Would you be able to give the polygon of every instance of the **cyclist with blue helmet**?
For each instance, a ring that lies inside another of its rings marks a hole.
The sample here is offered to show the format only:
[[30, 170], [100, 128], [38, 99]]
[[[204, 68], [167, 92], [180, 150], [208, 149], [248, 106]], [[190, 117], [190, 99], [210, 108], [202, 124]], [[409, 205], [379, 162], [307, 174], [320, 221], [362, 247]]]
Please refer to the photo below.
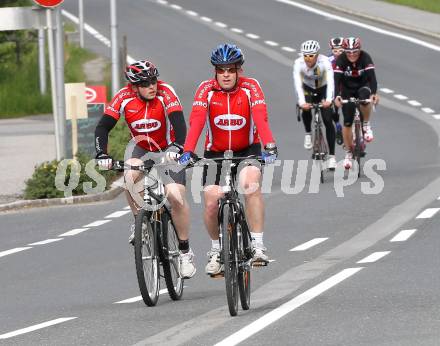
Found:
[[[277, 156], [277, 149], [269, 126], [265, 98], [262, 90], [257, 80], [243, 76], [242, 66], [244, 62], [243, 52], [234, 44], [222, 44], [212, 51], [211, 62], [214, 67], [214, 78], [202, 82], [196, 92], [190, 119], [190, 125], [183, 153], [180, 159], [180, 164], [188, 164], [196, 156], [194, 152], [201, 133], [206, 123], [207, 129], [204, 157], [209, 158], [223, 157], [226, 150], [232, 150], [235, 156], [261, 155], [267, 163], [273, 163]], [[267, 262], [268, 258], [263, 242], [264, 206], [260, 185], [261, 173], [259, 168], [252, 166], [247, 166], [242, 169], [239, 176], [239, 181], [245, 195], [246, 214], [250, 227], [254, 251], [254, 260]], [[208, 175], [208, 167], [205, 166], [203, 177], [205, 204], [204, 221], [212, 242], [211, 249], [208, 253], [209, 260], [205, 269], [207, 274], [213, 275], [221, 273], [222, 269], [220, 262], [220, 250], [217, 215], [218, 211], [218, 201], [223, 195], [220, 185], [221, 173], [221, 165], [215, 168], [215, 176]], [[265, 151], [261, 151], [261, 141]]]

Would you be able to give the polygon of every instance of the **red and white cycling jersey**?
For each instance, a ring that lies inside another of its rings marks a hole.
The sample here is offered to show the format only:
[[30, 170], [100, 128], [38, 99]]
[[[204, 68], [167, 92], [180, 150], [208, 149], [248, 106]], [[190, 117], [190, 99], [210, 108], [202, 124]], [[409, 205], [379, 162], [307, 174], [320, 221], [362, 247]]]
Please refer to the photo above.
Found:
[[211, 151], [222, 152], [226, 150], [241, 151], [256, 143], [260, 143], [260, 137], [264, 145], [274, 141], [268, 122], [267, 109], [263, 92], [257, 80], [245, 77], [240, 77], [236, 88], [229, 92], [222, 91], [217, 81], [213, 79], [202, 82], [196, 92], [190, 117], [190, 126], [185, 145], [184, 150], [194, 152], [200, 135], [206, 122], [207, 130], [205, 144], [205, 149]]
[[124, 116], [133, 138], [134, 136], [138, 145], [148, 151], [158, 151], [165, 148], [175, 140], [174, 136], [174, 132], [168, 118], [168, 114], [177, 111], [182, 111], [182, 107], [179, 99], [173, 88], [162, 81], [158, 81], [157, 95], [153, 100], [146, 102], [140, 99], [132, 88], [130, 84], [120, 90], [113, 98], [111, 102], [105, 110], [105, 114], [119, 120], [120, 116]]

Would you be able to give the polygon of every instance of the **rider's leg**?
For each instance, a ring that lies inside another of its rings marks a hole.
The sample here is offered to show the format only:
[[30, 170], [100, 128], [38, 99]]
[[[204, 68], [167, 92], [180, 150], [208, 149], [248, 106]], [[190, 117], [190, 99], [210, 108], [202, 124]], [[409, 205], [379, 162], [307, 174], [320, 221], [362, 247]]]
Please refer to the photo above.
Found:
[[[372, 106], [371, 102], [367, 104], [361, 104], [360, 107], [360, 111], [362, 115], [363, 123], [362, 125], [364, 138], [367, 142], [371, 142], [374, 138], [373, 132], [371, 128], [370, 121]], [[359, 99], [370, 99], [371, 95], [371, 90], [367, 87], [363, 87], [358, 90]]]
[[329, 154], [331, 155], [335, 155], [335, 138], [336, 140], [335, 130], [332, 119], [332, 111], [331, 107], [326, 109], [322, 109], [322, 115], [326, 130], [326, 136], [329, 148]]
[[218, 224], [218, 201], [223, 195], [220, 185], [207, 185], [204, 189], [204, 199], [205, 203], [204, 218], [204, 222], [211, 240], [218, 241], [219, 237]]
[[[125, 194], [130, 207], [135, 218], [143, 203], [144, 188], [142, 180], [142, 176], [141, 172], [133, 170], [128, 170], [124, 172], [125, 188], [126, 186]], [[126, 164], [132, 166], [139, 166], [143, 164], [143, 161], [137, 158], [131, 158], [125, 161]]]
[[352, 166], [352, 145], [353, 141], [352, 126], [354, 118], [355, 107], [352, 103], [348, 103], [343, 105], [342, 109], [344, 118], [344, 123], [343, 134], [345, 154], [344, 165], [345, 169], [350, 169]]
[[190, 211], [188, 203], [186, 199], [185, 194], [186, 189], [184, 185], [177, 183], [170, 183], [165, 186], [168, 201], [170, 202], [171, 208], [171, 213], [174, 224], [179, 237], [179, 240], [184, 241], [188, 241], [189, 237]]

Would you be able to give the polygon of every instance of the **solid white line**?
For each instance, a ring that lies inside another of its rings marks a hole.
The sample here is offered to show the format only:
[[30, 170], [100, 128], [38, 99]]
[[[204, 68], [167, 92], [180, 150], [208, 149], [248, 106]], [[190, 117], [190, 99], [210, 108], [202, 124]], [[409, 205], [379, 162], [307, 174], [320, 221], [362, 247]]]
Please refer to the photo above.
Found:
[[288, 52], [295, 52], [296, 50], [296, 49], [289, 47], [285, 46], [284, 45], [281, 49]]
[[416, 217], [416, 219], [421, 219], [430, 218], [434, 216], [440, 209], [440, 208], [428, 208], [425, 210]]
[[[132, 298], [131, 298], [120, 301], [113, 303], [114, 304], [125, 304], [137, 302], [142, 300], [142, 296], [137, 296]], [[162, 289], [159, 291], [159, 295], [161, 295], [169, 292], [168, 291], [167, 289]], [[187, 286], [184, 286], [184, 288], [187, 288]]]
[[277, 46], [280, 45], [276, 42], [268, 40], [264, 41], [267, 45], [271, 46], [275, 47], [273, 46]]
[[33, 248], [31, 247], [17, 247], [19, 248], [15, 248], [8, 250], [7, 250], [0, 252], [0, 257], [2, 257], [19, 252], [29, 249]]
[[432, 115], [433, 118], [437, 120], [440, 120], [440, 114], [435, 114], [437, 115]]
[[394, 97], [400, 100], [407, 100], [408, 98], [409, 97], [399, 94], [395, 95], [394, 96]]
[[421, 106], [421, 103], [415, 100], [411, 100], [407, 102], [409, 103], [408, 104], [412, 105], [413, 106]]
[[77, 229], [74, 229], [59, 235], [59, 237], [72, 236], [79, 234], [90, 229], [91, 228], [81, 228]]
[[392, 251], [385, 251], [381, 252], [375, 252], [361, 260], [356, 263], [362, 264], [365, 263], [372, 263], [377, 261], [383, 257], [389, 254]]
[[234, 346], [260, 331], [289, 313], [301, 306], [310, 301], [324, 292], [358, 272], [364, 268], [361, 267], [357, 268], [349, 268], [345, 269], [333, 276], [287, 302], [258, 319], [215, 345], [216, 346]]
[[327, 240], [329, 238], [315, 238], [311, 240], [295, 247], [289, 250], [290, 251], [303, 251], [308, 249], [323, 242]]
[[431, 114], [435, 112], [434, 110], [428, 107], [424, 107], [426, 108], [422, 108], [422, 111], [428, 114]]
[[408, 41], [413, 43], [436, 51], [440, 51], [440, 46], [435, 45], [425, 41], [408, 36], [376, 27], [371, 25], [365, 24], [357, 20], [353, 20], [340, 16], [328, 13], [303, 4], [299, 3], [289, 0], [275, 0], [275, 1], [300, 8], [307, 11], [329, 18], [357, 26], [385, 35], [397, 38]]
[[0, 335], [0, 339], [6, 339], [23, 334], [47, 327], [65, 322], [74, 319], [78, 318], [76, 317], [68, 317], [66, 318], [60, 318], [42, 323], [25, 328], [21, 329], [15, 331]]
[[90, 227], [95, 227], [100, 226], [111, 221], [112, 220], [100, 220], [93, 222], [89, 224], [82, 226], [83, 228]]
[[247, 33], [245, 36], [252, 39], [259, 39], [260, 37], [261, 36], [251, 33]]
[[116, 218], [120, 217], [129, 213], [131, 213], [131, 210], [124, 210], [122, 211], [117, 211], [113, 213], [106, 216], [104, 217], [107, 218]]
[[200, 19], [206, 22], [212, 22], [212, 19], [208, 17], [203, 16], [201, 17], [200, 18]]
[[178, 10], [182, 10], [182, 7], [181, 6], [176, 4], [173, 4], [169, 6], [172, 8]]
[[227, 26], [227, 24], [220, 22], [215, 22], [215, 25], [222, 28], [226, 28]]
[[390, 89], [386, 88], [381, 88], [380, 90], [385, 93], [387, 94], [394, 93], [394, 91]]
[[194, 11], [188, 10], [185, 12], [189, 15], [194, 16], [198, 16], [198, 13]]
[[32, 244], [32, 246], [37, 245], [43, 245], [59, 241], [63, 240], [63, 238], [57, 238], [53, 239], [49, 239], [33, 243], [27, 245], [31, 246]]
[[232, 28], [230, 29], [232, 32], [239, 33], [243, 33], [243, 30], [238, 28]]
[[395, 236], [389, 241], [391, 242], [400, 242], [405, 241], [411, 237], [417, 230], [418, 229], [409, 229], [407, 230], [403, 230], [401, 231]]

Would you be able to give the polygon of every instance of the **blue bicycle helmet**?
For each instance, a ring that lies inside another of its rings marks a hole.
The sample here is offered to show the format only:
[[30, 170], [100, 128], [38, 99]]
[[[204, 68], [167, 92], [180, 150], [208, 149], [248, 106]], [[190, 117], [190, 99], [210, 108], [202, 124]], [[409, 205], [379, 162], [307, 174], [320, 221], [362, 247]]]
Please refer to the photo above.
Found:
[[244, 62], [244, 57], [242, 52], [236, 45], [230, 44], [224, 44], [223, 45], [219, 45], [216, 49], [212, 51], [211, 56], [211, 63], [215, 66], [222, 65], [235, 64], [242, 65]]

